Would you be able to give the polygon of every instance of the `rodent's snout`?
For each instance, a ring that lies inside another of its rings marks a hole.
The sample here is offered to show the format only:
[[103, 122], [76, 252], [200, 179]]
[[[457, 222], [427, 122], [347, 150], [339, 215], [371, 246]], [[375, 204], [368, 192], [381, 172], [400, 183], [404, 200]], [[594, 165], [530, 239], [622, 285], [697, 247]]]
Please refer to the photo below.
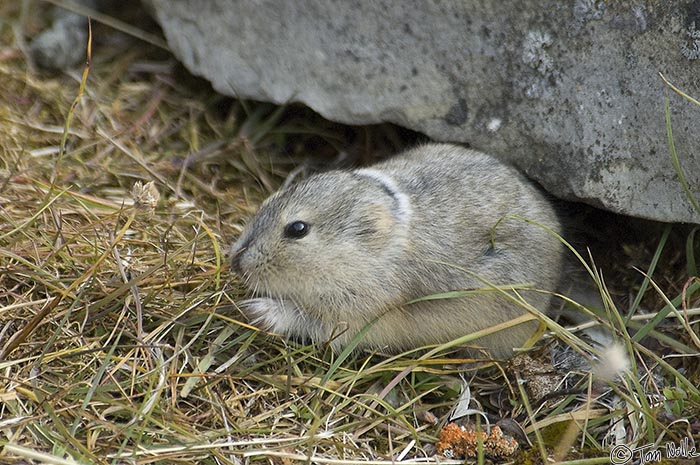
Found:
[[250, 241], [247, 241], [241, 244], [237, 242], [232, 248], [231, 253], [230, 266], [233, 272], [239, 275], [243, 275], [241, 260], [244, 253], [247, 249]]
[[241, 257], [243, 250], [238, 250], [233, 253], [233, 254], [230, 261], [230, 266], [233, 272], [238, 275], [242, 274], [241, 265]]

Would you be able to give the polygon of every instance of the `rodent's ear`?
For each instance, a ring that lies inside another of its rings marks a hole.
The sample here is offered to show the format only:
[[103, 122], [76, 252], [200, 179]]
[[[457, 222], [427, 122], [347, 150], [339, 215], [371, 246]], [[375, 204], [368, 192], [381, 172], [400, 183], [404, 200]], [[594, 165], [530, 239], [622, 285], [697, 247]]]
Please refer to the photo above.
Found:
[[392, 212], [395, 219], [401, 223], [405, 223], [409, 221], [412, 211], [410, 199], [406, 194], [402, 192], [392, 177], [378, 170], [368, 168], [355, 171], [354, 174], [365, 178], [378, 185], [384, 193], [391, 198], [393, 203]]
[[378, 203], [373, 203], [368, 206], [368, 213], [374, 224], [374, 226], [378, 233], [386, 234], [390, 234], [395, 225], [396, 220], [395, 219], [390, 208], [386, 204]]

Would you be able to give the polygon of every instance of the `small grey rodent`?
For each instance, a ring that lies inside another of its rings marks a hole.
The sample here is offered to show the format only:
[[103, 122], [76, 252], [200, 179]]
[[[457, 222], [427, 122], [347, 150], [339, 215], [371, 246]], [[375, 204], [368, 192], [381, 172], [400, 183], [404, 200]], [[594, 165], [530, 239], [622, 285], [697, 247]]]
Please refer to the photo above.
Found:
[[[443, 343], [523, 315], [526, 311], [497, 292], [475, 293], [461, 297], [408, 303], [414, 299], [455, 290], [485, 289], [487, 285], [474, 274], [495, 285], [530, 285], [535, 289], [555, 291], [562, 271], [565, 249], [558, 239], [540, 227], [505, 215], [516, 214], [559, 232], [562, 226], [551, 200], [517, 170], [488, 155], [448, 144], [429, 144], [415, 148], [371, 167], [347, 171], [339, 170], [318, 174], [269, 196], [232, 248], [232, 267], [256, 297], [241, 305], [253, 321], [270, 331], [319, 343], [330, 340], [335, 348], [343, 347], [374, 320], [358, 347], [398, 352], [426, 345]], [[538, 323], [531, 321], [479, 339], [475, 343], [495, 357], [508, 357], [531, 336]], [[518, 293], [543, 312], [552, 304], [550, 294], [525, 290]], [[478, 354], [477, 349], [467, 350], [469, 354]]]

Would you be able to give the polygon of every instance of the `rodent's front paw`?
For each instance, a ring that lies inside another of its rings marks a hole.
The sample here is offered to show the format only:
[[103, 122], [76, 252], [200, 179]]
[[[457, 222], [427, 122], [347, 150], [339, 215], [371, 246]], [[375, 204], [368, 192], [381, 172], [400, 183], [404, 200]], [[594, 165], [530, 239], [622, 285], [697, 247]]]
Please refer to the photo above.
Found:
[[291, 302], [283, 299], [263, 298], [252, 298], [244, 301], [240, 303], [240, 307], [248, 316], [253, 324], [259, 326], [263, 329], [287, 336], [295, 336], [314, 339], [319, 335], [321, 326], [319, 322], [312, 321]]

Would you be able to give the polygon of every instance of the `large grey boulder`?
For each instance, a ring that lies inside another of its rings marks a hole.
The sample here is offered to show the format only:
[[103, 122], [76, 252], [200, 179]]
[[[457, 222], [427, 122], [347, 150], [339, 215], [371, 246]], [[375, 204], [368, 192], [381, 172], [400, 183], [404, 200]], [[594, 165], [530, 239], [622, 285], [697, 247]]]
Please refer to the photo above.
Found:
[[663, 221], [700, 222], [682, 188], [670, 158], [665, 124], [665, 97], [670, 99], [673, 132], [683, 171], [696, 198], [700, 198], [700, 108], [670, 91], [658, 75], [661, 71], [675, 86], [700, 99], [700, 3], [696, 0], [634, 0], [610, 2], [595, 0], [448, 1], [398, 0], [257, 0], [149, 0], [172, 50], [194, 74], [206, 77], [220, 93], [280, 103], [301, 101], [329, 119], [345, 123], [362, 124], [389, 121], [424, 133], [436, 140], [462, 142], [511, 160], [554, 194], [566, 199], [581, 200], [610, 210]]

